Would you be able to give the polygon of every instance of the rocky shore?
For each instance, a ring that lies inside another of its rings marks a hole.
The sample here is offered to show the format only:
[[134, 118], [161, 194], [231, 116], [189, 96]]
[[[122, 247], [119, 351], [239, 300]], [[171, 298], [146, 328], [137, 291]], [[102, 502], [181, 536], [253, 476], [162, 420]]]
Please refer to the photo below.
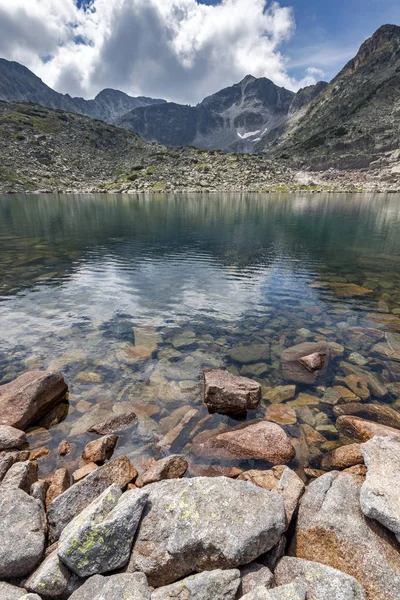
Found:
[[329, 169], [322, 171], [313, 171], [296, 167], [287, 159], [270, 159], [264, 155], [229, 153], [213, 150], [200, 150], [192, 147], [168, 148], [159, 144], [146, 142], [133, 133], [84, 116], [53, 110], [30, 104], [0, 102], [0, 151], [2, 162], [0, 169], [0, 193], [42, 192], [51, 193], [190, 193], [252, 192], [256, 193], [289, 192], [400, 192], [400, 150], [387, 152], [364, 169]]
[[[29, 428], [61, 405], [68, 392], [67, 382], [59, 371], [28, 371], [0, 389], [0, 600], [123, 600], [160, 600], [178, 598], [189, 600], [364, 600], [395, 600], [400, 598], [400, 505], [399, 501], [400, 413], [384, 405], [367, 403], [371, 394], [382, 392], [376, 379], [350, 374], [339, 385], [325, 390], [324, 401], [333, 405], [339, 430], [348, 438], [345, 445], [332, 444], [332, 449], [320, 457], [319, 469], [296, 470], [296, 457], [303, 449], [279, 423], [290, 423], [294, 410], [282, 402], [293, 397], [295, 384], [268, 389], [267, 415], [219, 433], [199, 435], [194, 445], [196, 455], [214, 459], [207, 476], [189, 476], [189, 457], [172, 453], [165, 438], [161, 444], [164, 457], [137, 469], [126, 455], [117, 455], [119, 434], [139, 426], [141, 418], [131, 410], [95, 423], [88, 429], [97, 436], [83, 448], [81, 464], [73, 473], [62, 467], [44, 479], [38, 477], [38, 461], [48, 449], [29, 449]], [[209, 412], [241, 416], [258, 407], [264, 394], [258, 382], [222, 369], [212, 368], [202, 371], [203, 400]], [[282, 369], [286, 379], [317, 386], [325, 377], [339, 345], [319, 342], [303, 342], [282, 352]], [[235, 458], [266, 461], [270, 468], [246, 470], [225, 466], [224, 461]], [[298, 396], [297, 409], [310, 410], [313, 396], [303, 393]], [[56, 452], [66, 456], [72, 449], [66, 438]], [[321, 434], [310, 426], [306, 436], [309, 444]], [[239, 350], [253, 361], [254, 346]], [[383, 352], [387, 350], [383, 342], [377, 342]], [[177, 432], [171, 430], [170, 443]]]

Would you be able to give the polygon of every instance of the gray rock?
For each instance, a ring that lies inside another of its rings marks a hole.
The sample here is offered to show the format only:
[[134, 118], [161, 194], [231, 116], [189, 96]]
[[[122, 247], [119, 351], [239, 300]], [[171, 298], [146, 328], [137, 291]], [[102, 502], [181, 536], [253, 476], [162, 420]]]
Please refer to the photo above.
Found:
[[0, 425], [0, 450], [10, 449], [17, 448], [22, 448], [27, 442], [26, 434], [22, 431], [8, 425]]
[[20, 489], [29, 494], [31, 487], [37, 480], [37, 475], [38, 469], [37, 464], [31, 461], [27, 461], [23, 462], [18, 462], [12, 465], [7, 472], [4, 477], [0, 487], [1, 490], [10, 489]]
[[307, 586], [301, 582], [296, 582], [269, 590], [263, 587], [259, 587], [243, 596], [241, 600], [306, 600], [307, 594]]
[[63, 377], [59, 371], [30, 371], [23, 374], [10, 383], [0, 386], [0, 424], [9, 425], [21, 429], [25, 429], [32, 423], [37, 421], [61, 401], [68, 389]]
[[366, 600], [366, 596], [362, 587], [356, 579], [338, 570], [319, 563], [286, 556], [282, 558], [275, 570], [275, 579], [277, 584], [281, 585], [298, 582], [300, 581], [307, 585], [307, 600]]
[[378, 523], [365, 518], [360, 505], [360, 489], [364, 478], [342, 472], [332, 471], [314, 480], [308, 487], [302, 499], [299, 510], [294, 540], [290, 549], [290, 555], [312, 561], [317, 557], [319, 562], [337, 569], [352, 576], [361, 583], [369, 599], [378, 600], [398, 600], [400, 585], [400, 547], [393, 535]]
[[20, 600], [22, 596], [26, 594], [26, 589], [12, 585], [5, 582], [0, 582], [0, 600]]
[[264, 587], [268, 589], [272, 588], [274, 584], [274, 577], [269, 568], [259, 563], [254, 562], [240, 568], [241, 579], [241, 583], [239, 587], [239, 598], [242, 596], [259, 587]]
[[76, 591], [71, 595], [69, 600], [150, 600], [151, 594], [144, 573], [134, 573], [132, 574], [124, 573], [122, 574], [105, 577], [100, 575], [96, 575], [90, 578]]
[[90, 474], [81, 481], [75, 484], [53, 500], [49, 506], [47, 515], [49, 526], [49, 542], [51, 544], [58, 540], [62, 531], [71, 520], [83, 510], [105, 490], [114, 483], [122, 489], [131, 481], [136, 477], [137, 473], [128, 458], [124, 456], [115, 458], [105, 465]]
[[200, 573], [186, 578], [176, 583], [156, 589], [151, 595], [151, 600], [170, 600], [182, 598], [186, 600], [235, 600], [236, 595], [240, 582], [240, 572], [235, 569], [233, 570], [217, 570]]
[[360, 499], [362, 511], [367, 517], [377, 520], [388, 529], [394, 533], [400, 543], [400, 498], [399, 494], [400, 486], [400, 442], [399, 438], [381, 437], [375, 437], [360, 446], [366, 465], [368, 469], [366, 479], [361, 488]]
[[207, 369], [202, 372], [203, 378], [203, 385], [204, 401], [210, 413], [233, 414], [244, 414], [249, 410], [253, 410], [257, 408], [261, 399], [261, 385], [253, 380], [235, 375], [224, 370], [218, 369]]
[[34, 498], [40, 502], [44, 509], [45, 509], [45, 503], [46, 495], [48, 488], [48, 483], [44, 480], [38, 480], [32, 484], [30, 491], [30, 495]]
[[14, 456], [10, 454], [11, 455], [7, 455], [0, 459], [0, 483], [2, 482], [6, 474], [11, 467], [15, 462], [15, 458]]
[[234, 346], [229, 352], [229, 357], [235, 362], [242, 364], [246, 364], [257, 363], [271, 360], [270, 359], [270, 348], [268, 344], [254, 344], [247, 346], [242, 345]]
[[149, 494], [144, 491], [129, 491], [122, 495], [119, 486], [112, 485], [67, 525], [61, 535], [58, 547], [58, 556], [71, 570], [81, 577], [87, 577], [91, 575], [108, 572], [123, 567], [129, 560], [134, 536]]
[[275, 546], [260, 558], [260, 562], [264, 565], [268, 567], [272, 572], [275, 570], [276, 566], [279, 561], [285, 554], [287, 542], [286, 536], [283, 534]]
[[43, 509], [38, 501], [32, 498], [19, 488], [7, 490], [0, 490], [0, 577], [12, 578], [25, 576], [32, 571], [40, 561], [43, 555], [45, 546], [45, 515]]
[[62, 562], [57, 555], [57, 551], [53, 551], [25, 582], [25, 586], [28, 591], [41, 594], [45, 598], [50, 598], [53, 600], [66, 600], [83, 582], [77, 575], [69, 570]]
[[137, 487], [142, 487], [151, 483], [152, 483], [167, 479], [176, 479], [184, 476], [188, 467], [188, 463], [183, 455], [170, 455], [163, 459], [154, 462], [150, 466], [135, 482]]
[[36, 594], [30, 593], [23, 595], [20, 600], [42, 600], [40, 596]]
[[284, 503], [280, 496], [246, 482], [221, 477], [213, 478], [200, 477], [191, 479], [162, 481], [148, 486], [149, 498], [134, 545], [128, 571], [143, 571], [148, 576], [149, 584], [156, 587], [169, 584], [191, 573], [218, 568], [228, 569], [249, 563], [275, 545], [285, 528], [286, 523]]

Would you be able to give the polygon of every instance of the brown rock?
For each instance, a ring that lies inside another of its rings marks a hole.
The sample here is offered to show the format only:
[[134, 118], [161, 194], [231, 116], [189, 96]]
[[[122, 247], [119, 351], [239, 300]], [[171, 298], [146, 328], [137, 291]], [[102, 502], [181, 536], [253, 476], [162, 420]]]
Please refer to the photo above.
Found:
[[83, 459], [89, 462], [100, 464], [111, 458], [118, 440], [118, 436], [111, 434], [103, 437], [99, 439], [93, 441], [87, 444], [84, 449], [82, 455]]
[[356, 284], [350, 283], [332, 282], [320, 284], [331, 289], [334, 294], [339, 297], [355, 297], [362, 296], [367, 294], [372, 293], [372, 290]]
[[53, 500], [58, 496], [67, 490], [70, 486], [70, 477], [67, 469], [61, 468], [56, 471], [53, 475], [48, 489], [46, 495], [46, 511]]
[[394, 536], [378, 523], [366, 518], [362, 512], [360, 504], [360, 489], [364, 478], [347, 473], [332, 471], [310, 483], [301, 501], [294, 540], [289, 551], [290, 555], [328, 565], [354, 577], [361, 583], [369, 600], [398, 600], [400, 585], [400, 546], [396, 541]]
[[361, 452], [360, 444], [355, 443], [340, 447], [324, 455], [320, 465], [324, 469], [338, 468], [343, 469], [364, 463], [364, 459]]
[[391, 436], [400, 437], [400, 430], [373, 422], [354, 416], [342, 416], [337, 419], [336, 425], [339, 432], [344, 436], [363, 442], [365, 442], [375, 436]]
[[263, 399], [267, 401], [272, 404], [276, 404], [284, 402], [291, 399], [295, 396], [296, 392], [296, 385], [288, 385], [286, 386], [279, 386], [272, 388], [268, 389], [263, 396]]
[[347, 468], [343, 470], [344, 473], [348, 473], [355, 476], [365, 478], [367, 473], [367, 469], [366, 465], [358, 464], [351, 467]]
[[88, 475], [94, 471], [98, 469], [98, 465], [97, 465], [93, 462], [92, 462], [85, 465], [74, 472], [72, 474], [73, 483], [75, 483], [83, 479]]
[[400, 361], [400, 344], [397, 342], [396, 344], [380, 342], [373, 347], [371, 351], [376, 354], [377, 354], [384, 359], [389, 359], [395, 361]]
[[50, 429], [67, 418], [71, 408], [71, 412], [73, 410], [68, 403], [62, 402], [56, 406], [39, 421], [38, 425], [46, 429]]
[[274, 404], [267, 407], [265, 414], [265, 419], [282, 425], [295, 424], [297, 421], [297, 416], [295, 411], [290, 407], [283, 404]]
[[281, 356], [283, 377], [288, 380], [311, 385], [316, 383], [319, 377], [324, 374], [328, 365], [330, 356], [330, 350], [328, 345], [324, 343], [304, 342], [283, 351]]
[[341, 405], [334, 408], [334, 413], [336, 417], [344, 415], [354, 415], [369, 420], [373, 420], [383, 425], [400, 429], [400, 413], [387, 405], [381, 404], [371, 404], [349, 403], [350, 404]]
[[167, 479], [175, 479], [183, 477], [187, 470], [188, 464], [184, 456], [180, 455], [171, 455], [158, 461], [153, 462], [146, 472], [141, 475], [136, 481], [136, 485], [140, 488], [148, 484]]
[[38, 480], [38, 468], [36, 463], [28, 461], [23, 462], [18, 462], [13, 464], [6, 473], [1, 484], [1, 490], [10, 489], [21, 489], [29, 495], [32, 484]]
[[135, 412], [132, 411], [127, 413], [115, 416], [102, 422], [92, 426], [88, 428], [88, 432], [96, 433], [100, 435], [107, 435], [130, 428], [137, 420], [137, 416]]
[[190, 466], [190, 474], [197, 477], [218, 477], [222, 476], [230, 478], [236, 478], [243, 473], [243, 469], [236, 467], [231, 467], [223, 465], [203, 465], [205, 464], [192, 463]]
[[194, 409], [189, 409], [185, 414], [178, 424], [174, 427], [157, 443], [157, 447], [161, 449], [165, 452], [169, 450], [174, 443], [194, 418], [198, 416], [198, 410]]
[[250, 424], [246, 424], [213, 436], [202, 443], [194, 444], [192, 448], [194, 453], [203, 456], [224, 458], [230, 460], [235, 458], [240, 460], [253, 459], [265, 460], [273, 464], [282, 464], [291, 460], [294, 456], [295, 452], [292, 443], [282, 428], [277, 424], [265, 421], [257, 421]]
[[58, 453], [60, 456], [64, 456], [70, 454], [72, 449], [72, 448], [71, 444], [67, 441], [64, 441], [60, 443], [58, 449]]
[[274, 577], [269, 568], [260, 563], [253, 562], [241, 568], [240, 567], [241, 583], [238, 590], [238, 597], [241, 598], [247, 594], [260, 587], [266, 590], [272, 588], [274, 584]]
[[287, 403], [287, 406], [292, 407], [296, 407], [294, 408], [308, 406], [317, 405], [320, 403], [320, 399], [318, 397], [311, 394], [305, 393], [299, 393], [296, 399], [291, 401]]
[[337, 385], [338, 386], [333, 386], [333, 388], [340, 396], [339, 404], [344, 403], [349, 403], [360, 402], [360, 398], [349, 389], [345, 386]]
[[305, 424], [301, 424], [300, 428], [304, 434], [308, 445], [312, 445], [320, 443], [326, 442], [326, 438], [323, 436], [315, 429], [309, 425]]
[[29, 456], [29, 461], [34, 461], [49, 455], [50, 454], [50, 450], [46, 447], [42, 447], [32, 451]]
[[370, 392], [368, 386], [368, 381], [361, 375], [353, 374], [347, 376], [344, 381], [351, 391], [364, 401], [370, 399]]
[[205, 369], [202, 374], [203, 376], [203, 399], [210, 413], [231, 414], [244, 414], [249, 410], [253, 410], [257, 408], [261, 399], [261, 385], [254, 381], [245, 377], [241, 377], [220, 369]]
[[21, 429], [25, 429], [32, 423], [37, 421], [61, 401], [68, 389], [63, 377], [59, 371], [30, 371], [25, 373], [10, 383], [0, 386], [0, 424], [9, 425]]

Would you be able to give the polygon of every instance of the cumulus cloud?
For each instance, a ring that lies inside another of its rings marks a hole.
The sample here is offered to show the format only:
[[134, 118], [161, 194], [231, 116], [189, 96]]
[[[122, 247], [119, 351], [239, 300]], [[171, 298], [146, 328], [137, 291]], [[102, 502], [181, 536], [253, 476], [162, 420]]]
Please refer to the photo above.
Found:
[[135, 95], [147, 95], [187, 103], [196, 103], [209, 94], [240, 80], [249, 73], [257, 77], [270, 77], [276, 84], [292, 89], [315, 82], [317, 73], [305, 72], [303, 81], [297, 81], [287, 75], [287, 62], [280, 50], [282, 43], [289, 39], [293, 33], [295, 25], [291, 9], [266, 0], [223, 0], [217, 5], [201, 5], [195, 0], [96, 0], [79, 7], [83, 3], [70, 0], [0, 0], [0, 55], [10, 60], [16, 60], [26, 65], [57, 91], [91, 97], [107, 86]]

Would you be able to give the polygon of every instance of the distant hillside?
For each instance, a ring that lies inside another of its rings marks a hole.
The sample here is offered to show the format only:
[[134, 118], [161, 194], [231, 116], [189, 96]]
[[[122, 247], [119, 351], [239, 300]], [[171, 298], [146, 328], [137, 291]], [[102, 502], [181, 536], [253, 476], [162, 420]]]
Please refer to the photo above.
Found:
[[289, 118], [282, 127], [267, 135], [256, 145], [255, 150], [292, 159], [296, 164], [322, 168], [337, 166], [341, 168], [364, 168], [369, 166], [371, 162], [382, 159], [382, 155], [400, 148], [400, 27], [395, 25], [385, 25], [363, 44], [357, 54], [319, 95], [311, 101], [299, 118]]
[[120, 91], [106, 89], [99, 93], [94, 100], [85, 100], [81, 98], [73, 98], [67, 94], [61, 94], [53, 90], [27, 68], [16, 62], [11, 62], [0, 58], [0, 100], [10, 102], [30, 102], [39, 104], [46, 107], [82, 114], [108, 122], [113, 123], [122, 115], [135, 108], [165, 102], [161, 100], [142, 97], [131, 97]]

